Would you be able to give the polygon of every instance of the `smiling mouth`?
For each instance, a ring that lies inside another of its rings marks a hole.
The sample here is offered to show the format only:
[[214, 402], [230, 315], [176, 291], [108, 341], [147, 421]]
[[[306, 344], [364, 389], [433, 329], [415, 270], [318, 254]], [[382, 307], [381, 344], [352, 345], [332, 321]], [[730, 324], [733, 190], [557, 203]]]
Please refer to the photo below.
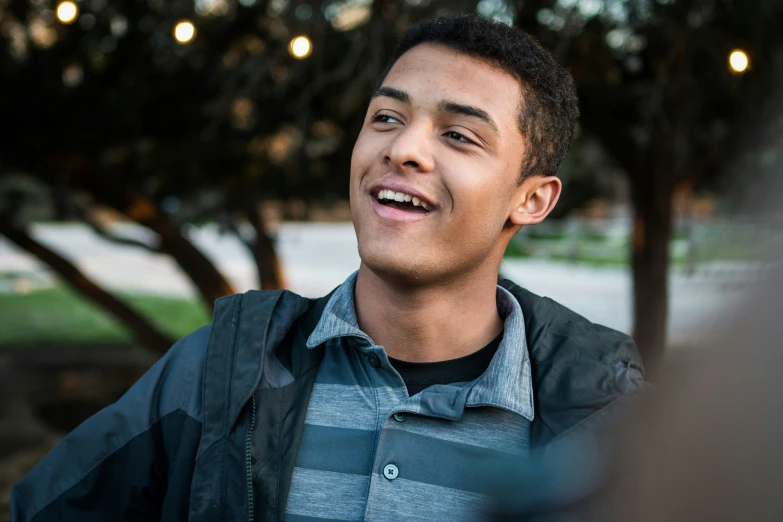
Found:
[[376, 195], [379, 204], [398, 210], [404, 211], [416, 214], [427, 214], [432, 210], [428, 204], [417, 197], [401, 192], [396, 192], [391, 190], [381, 189]]

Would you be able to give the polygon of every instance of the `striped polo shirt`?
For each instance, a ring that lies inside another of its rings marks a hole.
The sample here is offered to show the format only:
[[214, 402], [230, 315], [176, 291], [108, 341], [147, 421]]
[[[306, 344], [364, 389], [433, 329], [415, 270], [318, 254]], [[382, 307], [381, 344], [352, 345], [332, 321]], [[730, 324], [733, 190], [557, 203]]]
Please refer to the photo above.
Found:
[[399, 373], [391, 365], [384, 350], [359, 329], [354, 304], [355, 273], [334, 292], [307, 343], [309, 349], [325, 343], [324, 356], [314, 384], [286, 508], [286, 522], [325, 521], [475, 520], [488, 504], [485, 473], [494, 464], [528, 453], [530, 425], [534, 415], [531, 369], [521, 308], [515, 298], [505, 289], [497, 287], [497, 307], [504, 324], [504, 337], [485, 373], [474, 381], [432, 386], [411, 397]]

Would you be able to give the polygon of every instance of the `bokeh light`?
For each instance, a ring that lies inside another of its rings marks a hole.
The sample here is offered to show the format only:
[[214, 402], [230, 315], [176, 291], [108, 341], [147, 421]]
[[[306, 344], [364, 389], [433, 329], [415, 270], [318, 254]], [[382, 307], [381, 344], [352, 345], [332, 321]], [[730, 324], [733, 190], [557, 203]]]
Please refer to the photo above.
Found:
[[47, 49], [51, 47], [56, 43], [58, 35], [56, 30], [40, 18], [34, 18], [29, 25], [29, 34], [32, 41], [36, 46], [42, 49]]
[[729, 64], [731, 68], [734, 72], [740, 73], [744, 72], [748, 69], [749, 65], [749, 57], [744, 51], [740, 50], [734, 50], [729, 57]]
[[76, 21], [79, 15], [79, 11], [78, 7], [74, 2], [70, 1], [63, 1], [57, 6], [56, 13], [58, 19], [61, 23], [66, 24], [70, 24]]
[[177, 23], [174, 29], [173, 33], [176, 40], [180, 43], [187, 43], [193, 40], [195, 36], [195, 27], [191, 21], [184, 20]]
[[298, 59], [303, 59], [308, 57], [312, 51], [312, 41], [306, 36], [296, 36], [289, 42], [289, 51], [292, 56]]
[[64, 68], [62, 75], [63, 84], [68, 87], [75, 87], [82, 83], [84, 76], [84, 72], [83, 68], [80, 64], [76, 63], [72, 63]]

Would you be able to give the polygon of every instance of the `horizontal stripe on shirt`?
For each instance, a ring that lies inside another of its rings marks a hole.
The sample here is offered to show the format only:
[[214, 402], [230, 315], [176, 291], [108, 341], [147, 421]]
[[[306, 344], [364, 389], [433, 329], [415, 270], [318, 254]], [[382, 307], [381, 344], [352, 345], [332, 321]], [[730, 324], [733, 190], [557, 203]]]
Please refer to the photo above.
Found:
[[[530, 423], [533, 417], [531, 372], [521, 307], [506, 290], [498, 288], [498, 310], [504, 321], [503, 338], [486, 371], [473, 381], [433, 385], [410, 397], [399, 372], [391, 365], [385, 351], [358, 328], [353, 301], [354, 275], [333, 294], [307, 344], [312, 347], [325, 342], [324, 354], [311, 395], [286, 509], [287, 522], [372, 520], [379, 522], [405, 520], [447, 521], [474, 520], [488, 504], [487, 476], [493, 468], [528, 452]], [[393, 467], [387, 478], [383, 470]]]

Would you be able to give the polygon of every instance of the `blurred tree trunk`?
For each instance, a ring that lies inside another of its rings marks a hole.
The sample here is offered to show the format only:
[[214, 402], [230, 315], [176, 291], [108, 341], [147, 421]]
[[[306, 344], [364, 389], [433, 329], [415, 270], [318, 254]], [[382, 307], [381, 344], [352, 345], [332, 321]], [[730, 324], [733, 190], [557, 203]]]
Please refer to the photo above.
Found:
[[218, 298], [235, 293], [229, 282], [206, 256], [188, 239], [184, 237], [181, 230], [167, 217], [159, 207], [146, 198], [139, 196], [134, 196], [129, 205], [125, 207], [128, 216], [157, 233], [160, 237], [160, 244], [161, 250], [170, 255], [194, 283], [199, 292], [204, 303], [210, 311], [214, 309], [214, 303]]
[[138, 193], [118, 192], [96, 184], [88, 184], [85, 188], [92, 194], [96, 201], [105, 204], [158, 234], [160, 241], [159, 247], [162, 252], [172, 257], [194, 284], [208, 310], [213, 310], [215, 299], [235, 293], [229, 282], [214, 265], [189, 239], [184, 236], [180, 227], [169, 218], [156, 202]]
[[600, 24], [585, 26], [575, 23], [580, 17], [565, 20], [565, 28], [556, 32], [538, 20], [541, 8], [553, 9], [553, 0], [526, 0], [515, 3], [517, 10], [516, 25], [539, 36], [571, 71], [579, 89], [582, 126], [586, 133], [595, 136], [606, 151], [626, 174], [630, 184], [633, 219], [631, 258], [633, 285], [633, 334], [646, 363], [652, 367], [662, 358], [666, 347], [668, 296], [667, 282], [672, 226], [672, 198], [674, 185], [683, 178], [698, 179], [700, 174], [718, 171], [711, 168], [720, 154], [708, 154], [695, 148], [685, 152], [674, 144], [692, 143], [705, 118], [699, 112], [705, 105], [704, 89], [694, 88], [697, 55], [688, 53], [687, 34], [681, 21], [687, 17], [690, 3], [675, 2], [671, 8], [660, 8], [666, 16], [640, 29], [647, 32], [649, 55], [639, 54], [642, 72], [632, 73], [605, 42], [607, 28]]
[[605, 149], [626, 173], [630, 188], [633, 217], [631, 249], [631, 264], [633, 287], [633, 335], [643, 359], [649, 367], [654, 367], [665, 353], [668, 310], [668, 278], [673, 207], [672, 202], [673, 189], [678, 175], [674, 159], [674, 138], [672, 132], [656, 132], [646, 144], [638, 143], [614, 126], [603, 108], [609, 102], [594, 95], [583, 102], [582, 122], [599, 140]]
[[262, 209], [259, 205], [250, 205], [246, 211], [248, 219], [255, 232], [255, 238], [252, 244], [248, 245], [250, 248], [256, 263], [260, 285], [262, 290], [273, 290], [285, 288], [285, 282], [280, 262], [275, 247], [274, 243], [269, 235]]
[[12, 242], [45, 263], [76, 291], [106, 311], [132, 332], [135, 337], [149, 349], [159, 354], [165, 353], [173, 343], [173, 340], [163, 333], [148, 320], [99, 286], [69, 261], [46, 246], [38, 242], [27, 233], [4, 219], [0, 219], [0, 234], [4, 235]]
[[631, 187], [634, 214], [631, 248], [631, 260], [633, 284], [633, 336], [638, 346], [643, 359], [648, 366], [653, 367], [659, 362], [665, 351], [668, 310], [668, 279], [672, 218], [672, 183], [669, 172], [649, 168], [650, 172], [632, 178]]

